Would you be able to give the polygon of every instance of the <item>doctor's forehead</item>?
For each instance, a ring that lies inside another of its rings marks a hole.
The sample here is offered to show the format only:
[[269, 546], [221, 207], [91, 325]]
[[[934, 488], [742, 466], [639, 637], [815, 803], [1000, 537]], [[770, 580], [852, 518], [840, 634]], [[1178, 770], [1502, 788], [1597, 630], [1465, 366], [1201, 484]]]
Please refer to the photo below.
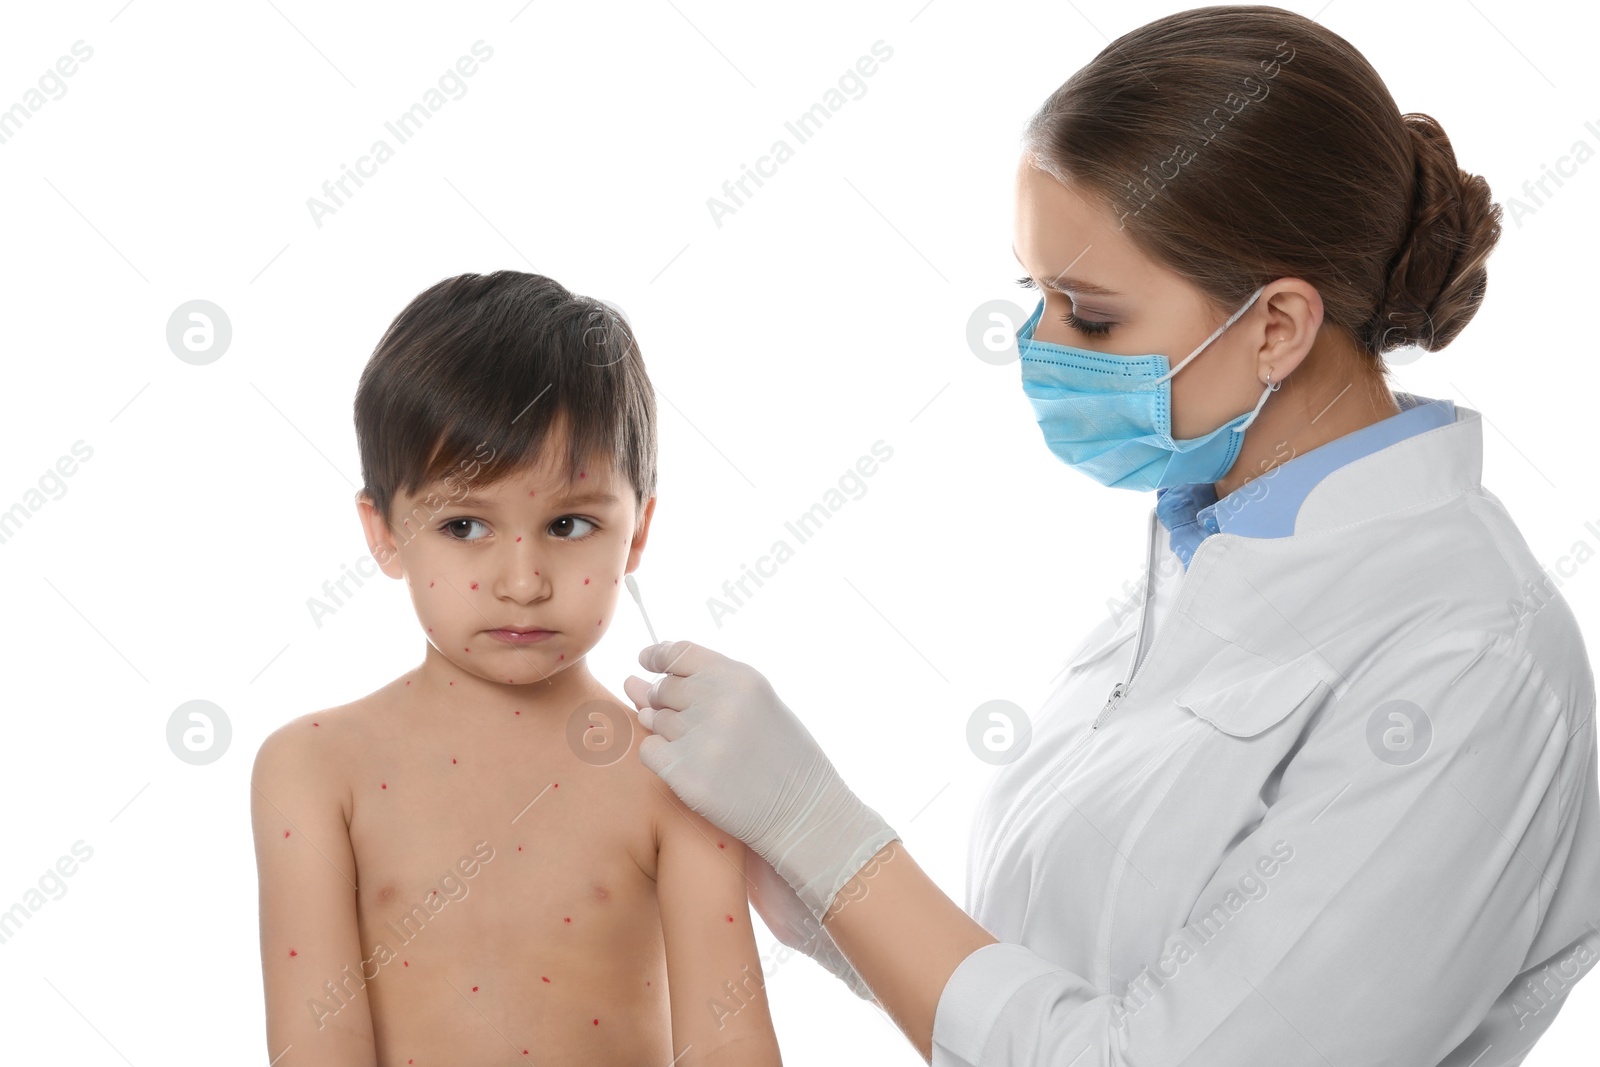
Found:
[[1130, 292], [1150, 265], [1120, 226], [1111, 208], [1085, 189], [1062, 183], [1024, 160], [1018, 166], [1013, 250], [1020, 263], [1038, 281], [1048, 283], [1057, 279], [1072, 279], [1076, 286], [1061, 285], [1082, 296], [1113, 296]]

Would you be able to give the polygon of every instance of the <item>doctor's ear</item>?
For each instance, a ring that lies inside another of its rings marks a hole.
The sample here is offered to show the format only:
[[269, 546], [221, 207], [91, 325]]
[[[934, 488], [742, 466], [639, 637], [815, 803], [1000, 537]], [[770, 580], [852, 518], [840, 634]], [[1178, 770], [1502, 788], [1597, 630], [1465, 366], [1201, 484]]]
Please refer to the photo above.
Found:
[[1323, 323], [1324, 309], [1320, 293], [1310, 283], [1298, 278], [1283, 278], [1267, 284], [1258, 303], [1263, 322], [1258, 360], [1260, 371], [1258, 378], [1265, 385], [1269, 367], [1272, 382], [1280, 382], [1289, 376], [1311, 350], [1319, 335]]

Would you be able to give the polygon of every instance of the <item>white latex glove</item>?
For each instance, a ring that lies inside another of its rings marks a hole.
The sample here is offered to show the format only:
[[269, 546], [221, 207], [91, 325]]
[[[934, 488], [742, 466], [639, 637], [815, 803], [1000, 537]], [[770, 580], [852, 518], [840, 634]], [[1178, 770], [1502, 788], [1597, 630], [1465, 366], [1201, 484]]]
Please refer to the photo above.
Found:
[[750, 848], [745, 853], [745, 867], [750, 900], [768, 927], [782, 943], [811, 957], [845, 983], [858, 997], [876, 1003], [875, 995], [836, 944], [824, 926], [816, 921], [791, 887], [768, 862]]
[[654, 733], [640, 743], [639, 758], [693, 810], [746, 844], [788, 883], [820, 929], [822, 919], [841, 888], [898, 834], [878, 813], [863, 803], [845, 784], [801, 721], [779, 700], [767, 679], [753, 668], [689, 641], [651, 645], [639, 653], [641, 667], [667, 675], [652, 684], [629, 675], [623, 689], [641, 712], [641, 722]]

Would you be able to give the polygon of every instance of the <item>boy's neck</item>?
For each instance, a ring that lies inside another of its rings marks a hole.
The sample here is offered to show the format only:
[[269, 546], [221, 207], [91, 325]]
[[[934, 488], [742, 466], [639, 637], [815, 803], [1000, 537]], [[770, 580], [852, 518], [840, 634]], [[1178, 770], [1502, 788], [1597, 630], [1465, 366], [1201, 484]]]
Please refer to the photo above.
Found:
[[466, 672], [444, 657], [432, 644], [428, 642], [423, 664], [409, 675], [412, 690], [436, 713], [449, 716], [496, 719], [518, 716], [538, 719], [564, 715], [604, 692], [589, 670], [585, 656], [542, 680], [521, 684], [496, 683]]

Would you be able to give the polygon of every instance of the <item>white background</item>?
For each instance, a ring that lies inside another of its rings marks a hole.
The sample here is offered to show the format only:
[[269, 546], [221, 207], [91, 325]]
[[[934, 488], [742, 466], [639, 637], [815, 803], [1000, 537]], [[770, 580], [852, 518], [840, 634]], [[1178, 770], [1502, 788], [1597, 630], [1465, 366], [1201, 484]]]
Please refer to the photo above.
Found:
[[[357, 376], [386, 324], [419, 290], [460, 271], [534, 270], [626, 309], [660, 396], [660, 500], [639, 580], [659, 636], [698, 640], [763, 669], [859, 793], [899, 829], [921, 866], [964, 902], [966, 828], [989, 769], [966, 749], [965, 722], [978, 703], [1004, 697], [1032, 711], [1069, 652], [1139, 571], [1149, 496], [1105, 489], [1063, 466], [1043, 447], [1016, 373], [975, 359], [964, 338], [968, 315], [987, 299], [1033, 302], [1012, 284], [1012, 180], [1021, 125], [1048, 93], [1116, 36], [1174, 8], [1148, 3], [831, 2], [774, 9], [714, 0], [347, 5], [106, 0], [89, 5], [9, 5], [0, 14], [0, 109], [12, 105], [79, 39], [94, 54], [0, 151], [5, 380], [0, 510], [12, 507], [81, 439], [94, 453], [0, 550], [6, 688], [0, 910], [17, 902], [76, 840], [94, 854], [0, 951], [0, 1046], [10, 1061], [104, 1064], [265, 1062], [248, 777], [260, 739], [290, 717], [362, 696], [420, 662], [424, 640], [400, 584], [376, 577], [318, 627], [306, 603], [367, 553], [352, 501], [360, 480], [350, 409]], [[1503, 500], [1541, 561], [1600, 543], [1590, 425], [1596, 381], [1592, 257], [1600, 160], [1589, 161], [1535, 210], [1507, 217], [1483, 310], [1454, 345], [1399, 368], [1399, 387], [1484, 412], [1484, 483]], [[1432, 113], [1503, 204], [1581, 139], [1600, 149], [1589, 6], [1497, 0], [1428, 4], [1319, 0], [1300, 6], [1357, 46], [1383, 75], [1401, 110]], [[793, 959], [770, 975], [768, 990], [787, 1063], [920, 1063], [894, 1025], [806, 959]], [[814, 540], [719, 627], [706, 606], [881, 438], [894, 454]], [[481, 38], [494, 57], [338, 211], [316, 226], [306, 205]], [[847, 104], [719, 228], [705, 202], [758, 157], [880, 39], [894, 51]], [[1591, 1064], [1600, 1032], [1600, 983], [1580, 985], [1527, 1065]], [[197, 297], [222, 306], [234, 330], [225, 356], [198, 368], [175, 358], [164, 337], [171, 311]], [[173, 709], [194, 698], [221, 705], [234, 732], [223, 758], [200, 768], [176, 760], [164, 736]], [[648, 634], [627, 599], [591, 666], [617, 695]], [[1585, 564], [1561, 586], [1593, 646], [1600, 637], [1600, 566]]]

